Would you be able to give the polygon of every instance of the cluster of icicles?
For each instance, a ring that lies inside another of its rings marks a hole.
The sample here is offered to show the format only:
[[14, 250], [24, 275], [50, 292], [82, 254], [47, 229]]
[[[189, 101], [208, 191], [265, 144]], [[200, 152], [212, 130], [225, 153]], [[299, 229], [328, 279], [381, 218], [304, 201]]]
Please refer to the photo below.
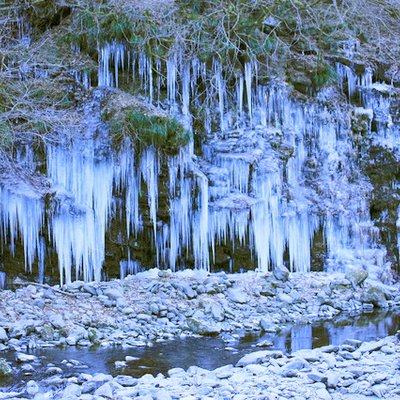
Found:
[[[106, 235], [111, 219], [126, 220], [126, 237], [138, 237], [145, 229], [152, 229], [151, 246], [155, 254], [155, 266], [174, 269], [184, 267], [186, 258], [194, 259], [194, 268], [209, 270], [215, 261], [216, 247], [220, 245], [246, 246], [250, 248], [255, 267], [263, 272], [285, 263], [294, 271], [309, 271], [311, 267], [311, 249], [315, 232], [322, 228], [327, 248], [327, 260], [332, 259], [351, 250], [372, 251], [374, 245], [371, 224], [365, 199], [361, 196], [352, 200], [342, 168], [356, 168], [349, 156], [352, 146], [345, 123], [335, 120], [325, 108], [300, 104], [292, 100], [284, 84], [265, 86], [258, 83], [256, 64], [246, 63], [243, 74], [238, 74], [233, 91], [228, 91], [221, 64], [214, 60], [210, 66], [196, 59], [186, 63], [178, 53], [166, 62], [128, 51], [123, 44], [111, 43], [103, 46], [99, 52], [98, 86], [114, 86], [129, 83], [152, 103], [168, 109], [190, 128], [194, 111], [202, 109], [205, 129], [210, 138], [204, 141], [201, 156], [194, 157], [193, 143], [182, 149], [179, 154], [162, 161], [157, 150], [151, 146], [138, 153], [129, 140], [118, 152], [99, 157], [95, 137], [96, 123], [85, 140], [76, 140], [71, 150], [52, 145], [47, 148], [47, 176], [59, 196], [64, 195], [65, 200], [54, 212], [47, 224], [47, 232], [58, 256], [61, 282], [69, 282], [76, 278], [101, 280], [106, 251]], [[44, 203], [40, 198], [20, 195], [0, 186], [0, 235], [12, 247], [19, 236], [24, 244], [26, 268], [31, 269], [36, 259], [44, 269], [43, 228], [46, 213]], [[335, 198], [321, 200], [306, 183], [305, 164], [312, 157], [318, 164], [319, 186], [328, 192], [341, 188]], [[168, 194], [169, 222], [158, 220], [160, 171], [163, 161], [168, 165]], [[338, 71], [349, 87], [349, 91], [368, 89], [372, 84], [370, 72], [355, 78], [346, 67], [338, 67]], [[128, 248], [125, 259], [121, 260], [121, 277], [141, 267]], [[151, 228], [145, 222], [140, 197], [145, 187], [147, 200], [146, 213], [151, 221]], [[278, 141], [291, 150], [286, 161], [273, 143]], [[326, 201], [325, 211], [316, 213], [315, 201]], [[123, 195], [124, 207], [119, 207], [114, 196], [115, 191]], [[89, 76], [83, 76], [84, 84], [90, 86]]]

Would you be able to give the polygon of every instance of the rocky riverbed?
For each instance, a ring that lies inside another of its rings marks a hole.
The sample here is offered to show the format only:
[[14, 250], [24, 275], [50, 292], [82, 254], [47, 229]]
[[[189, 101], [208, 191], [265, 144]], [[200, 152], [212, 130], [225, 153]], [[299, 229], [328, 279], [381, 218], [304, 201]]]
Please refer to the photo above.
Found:
[[[374, 308], [390, 308], [400, 305], [399, 284], [389, 286], [368, 278], [367, 271], [355, 269], [345, 275], [323, 273], [291, 274], [284, 268], [278, 268], [273, 273], [213, 274], [191, 271], [184, 271], [173, 274], [167, 271], [151, 270], [119, 280], [97, 283], [76, 282], [64, 287], [54, 287], [18, 282], [16, 291], [0, 291], [0, 350], [15, 351], [16, 363], [11, 364], [2, 359], [0, 365], [3, 375], [24, 371], [34, 380], [36, 358], [28, 350], [52, 346], [104, 347], [117, 346], [128, 348], [149, 345], [155, 341], [191, 335], [223, 335], [228, 339], [240, 330], [255, 333], [279, 331], [283, 325], [293, 322], [332, 318], [340, 314], [350, 315]], [[227, 366], [211, 372], [195, 367], [185, 370], [177, 369], [168, 372], [169, 377], [145, 375], [141, 379], [87, 374], [80, 372], [67, 377], [57, 367], [49, 365], [45, 380], [31, 381], [22, 389], [22, 396], [29, 398], [126, 398], [138, 396], [148, 399], [189, 398], [299, 398], [356, 398], [355, 395], [395, 398], [400, 395], [396, 388], [400, 384], [399, 367], [399, 342], [394, 336], [374, 344], [367, 345], [357, 341], [351, 341], [339, 347], [330, 347], [288, 355], [274, 350], [267, 350], [248, 355], [241, 360], [236, 367]], [[126, 361], [121, 360], [121, 372]], [[15, 396], [8, 393], [3, 396]]]

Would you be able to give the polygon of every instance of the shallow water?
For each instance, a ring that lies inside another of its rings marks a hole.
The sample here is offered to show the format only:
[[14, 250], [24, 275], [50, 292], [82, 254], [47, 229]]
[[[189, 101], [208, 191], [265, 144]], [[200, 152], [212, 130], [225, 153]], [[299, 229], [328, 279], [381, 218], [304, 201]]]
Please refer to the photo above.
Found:
[[[124, 349], [120, 347], [104, 348], [78, 348], [74, 347], [42, 349], [30, 352], [40, 358], [40, 365], [35, 367], [36, 371], [33, 375], [25, 375], [21, 373], [1, 382], [5, 386], [12, 386], [19, 387], [23, 382], [32, 379], [37, 380], [44, 377], [44, 370], [47, 364], [51, 363], [63, 369], [65, 375], [78, 372], [95, 373], [106, 373], [114, 376], [122, 374], [138, 377], [148, 373], [155, 375], [159, 373], [166, 374], [169, 369], [178, 367], [186, 369], [193, 365], [210, 370], [229, 364], [235, 364], [241, 357], [250, 352], [265, 349], [276, 349], [281, 350], [285, 353], [290, 353], [298, 350], [315, 348], [327, 345], [339, 345], [349, 338], [364, 341], [376, 340], [396, 333], [400, 328], [400, 309], [391, 312], [381, 313], [372, 313], [355, 316], [342, 316], [334, 321], [322, 321], [311, 324], [301, 324], [283, 327], [281, 332], [277, 334], [265, 334], [261, 336], [247, 332], [242, 332], [232, 336], [188, 338], [153, 343], [149, 346]], [[126, 368], [115, 368], [115, 361], [124, 361], [126, 356], [136, 357], [135, 361], [129, 362]], [[66, 366], [63, 360], [78, 360], [81, 365], [71, 368]], [[0, 356], [14, 362], [14, 352], [3, 352]], [[270, 346], [264, 347], [256, 346], [264, 342], [270, 342]]]

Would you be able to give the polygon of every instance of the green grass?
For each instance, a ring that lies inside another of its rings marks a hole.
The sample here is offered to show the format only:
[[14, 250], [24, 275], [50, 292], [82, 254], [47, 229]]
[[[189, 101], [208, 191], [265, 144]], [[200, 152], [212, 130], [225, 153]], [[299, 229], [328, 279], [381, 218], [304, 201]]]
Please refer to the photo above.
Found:
[[168, 153], [177, 153], [180, 147], [188, 143], [190, 139], [190, 134], [176, 119], [162, 116], [148, 115], [141, 113], [134, 109], [128, 108], [110, 121], [110, 131], [115, 136], [130, 136], [148, 145], [153, 145], [163, 150]]

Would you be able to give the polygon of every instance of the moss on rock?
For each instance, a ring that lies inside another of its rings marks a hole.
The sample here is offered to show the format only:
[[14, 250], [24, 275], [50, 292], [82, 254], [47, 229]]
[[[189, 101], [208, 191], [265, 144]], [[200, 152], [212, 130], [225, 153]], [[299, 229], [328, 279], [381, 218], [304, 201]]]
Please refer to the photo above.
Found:
[[174, 118], [172, 118], [160, 110], [150, 105], [143, 103], [133, 96], [118, 90], [112, 90], [104, 99], [102, 103], [102, 118], [109, 123], [111, 133], [115, 138], [129, 136], [147, 145], [153, 145], [169, 153], [174, 153], [178, 152], [180, 147], [186, 145], [190, 139], [190, 133]]

